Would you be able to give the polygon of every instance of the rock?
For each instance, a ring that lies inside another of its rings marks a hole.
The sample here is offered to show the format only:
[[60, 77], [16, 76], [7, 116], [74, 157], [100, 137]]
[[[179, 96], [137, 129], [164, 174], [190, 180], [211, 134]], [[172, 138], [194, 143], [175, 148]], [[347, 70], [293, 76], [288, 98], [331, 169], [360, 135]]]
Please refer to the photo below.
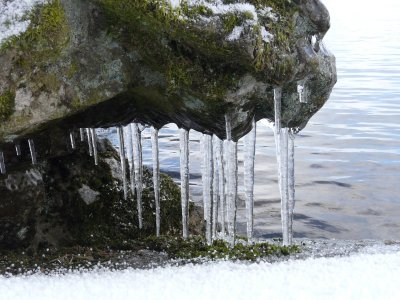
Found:
[[[53, 134], [54, 127], [67, 133], [70, 129], [84, 127], [106, 127], [119, 124], [126, 124], [134, 120], [160, 127], [172, 121], [180, 126], [225, 137], [224, 114], [233, 114], [233, 135], [236, 140], [248, 132], [252, 117], [273, 119], [273, 87], [283, 86], [283, 125], [302, 129], [314, 113], [320, 109], [326, 101], [336, 81], [335, 58], [322, 45], [322, 39], [329, 27], [329, 13], [319, 0], [306, 0], [286, 1], [281, 0], [183, 1], [179, 7], [169, 5], [169, 1], [143, 0], [51, 0], [47, 4], [39, 5], [29, 14], [30, 24], [25, 32], [2, 41], [0, 48], [0, 117], [2, 121], [0, 128], [0, 146], [6, 149], [8, 143], [46, 131], [48, 136]], [[305, 79], [309, 103], [299, 104], [297, 92], [297, 82]], [[317, 45], [312, 45], [312, 36], [317, 38]]]
[[[0, 179], [0, 249], [6, 249], [29, 248], [34, 250], [38, 248], [83, 245], [88, 246], [95, 245], [123, 247], [124, 241], [155, 234], [155, 208], [151, 173], [145, 168], [143, 197], [144, 213], [144, 229], [140, 231], [137, 227], [136, 200], [129, 197], [127, 201], [123, 200], [121, 173], [119, 168], [117, 177], [112, 176], [112, 168], [118, 165], [119, 158], [112, 146], [107, 140], [101, 140], [99, 144], [99, 166], [94, 166], [93, 159], [83, 150], [78, 150], [66, 155], [46, 160], [38, 165], [34, 166], [27, 165], [22, 169], [14, 171]], [[180, 190], [170, 177], [162, 173], [161, 182], [161, 226], [161, 234], [180, 234], [181, 226]], [[193, 232], [198, 232], [197, 228], [203, 226], [200, 220], [197, 224], [191, 222]], [[85, 149], [82, 144], [80, 149]]]

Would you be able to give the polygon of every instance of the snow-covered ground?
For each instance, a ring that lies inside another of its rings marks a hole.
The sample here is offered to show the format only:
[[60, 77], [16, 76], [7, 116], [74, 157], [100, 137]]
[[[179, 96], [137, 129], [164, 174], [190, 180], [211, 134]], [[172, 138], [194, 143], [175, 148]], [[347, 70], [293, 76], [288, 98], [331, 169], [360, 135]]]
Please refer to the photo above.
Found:
[[82, 273], [69, 273], [65, 275], [42, 275], [20, 276], [8, 278], [0, 277], [0, 299], [27, 299], [31, 300], [64, 299], [168, 299], [314, 299], [400, 299], [400, 253], [397, 246], [380, 248], [374, 247], [364, 249], [362, 253], [344, 257], [320, 258], [310, 258], [305, 260], [289, 261], [271, 264], [267, 263], [254, 263], [212, 262], [200, 265], [190, 265], [140, 270], [129, 269], [122, 271], [110, 271], [100, 270]]

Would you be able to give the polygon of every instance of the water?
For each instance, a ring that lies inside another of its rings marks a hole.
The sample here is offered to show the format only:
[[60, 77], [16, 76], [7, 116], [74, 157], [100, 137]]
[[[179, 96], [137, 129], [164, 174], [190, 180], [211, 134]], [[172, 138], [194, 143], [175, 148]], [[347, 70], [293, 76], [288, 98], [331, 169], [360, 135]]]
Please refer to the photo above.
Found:
[[[357, 0], [324, 0], [330, 12], [332, 27], [325, 39], [327, 46], [337, 56], [338, 82], [327, 105], [311, 119], [309, 124], [296, 138], [296, 204], [294, 220], [294, 237], [352, 239], [400, 239], [400, 52], [400, 3], [396, 0], [382, 0], [377, 7], [376, 2]], [[273, 131], [260, 122], [257, 125], [257, 140], [255, 170], [254, 236], [259, 237], [281, 236], [280, 203]], [[168, 173], [179, 183], [179, 136], [177, 128], [173, 124], [160, 129], [160, 171]], [[201, 134], [190, 130], [190, 185], [191, 199], [201, 204], [202, 191], [200, 166], [201, 160], [199, 141]], [[246, 234], [245, 200], [243, 184], [243, 139], [238, 143], [239, 180], [238, 234]], [[144, 130], [143, 135], [143, 162], [151, 168], [151, 150], [150, 131]]]

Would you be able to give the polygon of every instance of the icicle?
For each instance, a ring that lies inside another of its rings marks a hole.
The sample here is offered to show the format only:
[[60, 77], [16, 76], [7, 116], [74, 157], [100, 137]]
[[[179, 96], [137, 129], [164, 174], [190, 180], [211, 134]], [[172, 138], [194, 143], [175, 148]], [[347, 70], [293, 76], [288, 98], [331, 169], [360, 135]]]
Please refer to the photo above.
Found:
[[230, 116], [226, 115], [226, 135], [228, 139], [224, 145], [226, 152], [225, 151], [226, 163], [227, 192], [226, 195], [227, 217], [229, 241], [232, 246], [235, 244], [236, 226], [237, 195], [238, 172], [237, 157], [237, 142], [232, 141], [232, 135], [231, 131], [232, 129]]
[[213, 203], [213, 168], [213, 153], [212, 136], [204, 134], [203, 137], [203, 166], [202, 170], [203, 188], [203, 198], [205, 210], [206, 230], [206, 239], [208, 244], [212, 244], [212, 225], [213, 217], [212, 219]]
[[21, 148], [19, 143], [16, 143], [15, 145], [16, 155], [19, 156], [21, 155]]
[[86, 132], [88, 143], [89, 155], [92, 156], [93, 156], [93, 151], [91, 137], [90, 128], [86, 128]]
[[34, 142], [32, 139], [28, 139], [28, 143], [30, 151], [32, 163], [34, 166], [37, 162], [36, 153], [35, 149]]
[[97, 136], [95, 128], [91, 128], [90, 130], [91, 134], [91, 139], [93, 152], [94, 160], [96, 167], [98, 164], [98, 160], [97, 143]]
[[282, 189], [281, 196], [281, 215], [282, 221], [283, 243], [285, 245], [290, 245], [289, 236], [289, 203], [288, 174], [288, 128], [281, 128], [281, 148], [280, 146], [281, 153], [281, 191]]
[[282, 223], [283, 245], [289, 245], [289, 201], [288, 178], [288, 129], [281, 126], [281, 105], [282, 89], [277, 87], [274, 91], [275, 123], [275, 128], [274, 132], [275, 136], [277, 158], [278, 168], [279, 187], [281, 198], [281, 217]]
[[212, 239], [216, 239], [217, 235], [218, 219], [218, 212], [220, 200], [220, 192], [219, 190], [220, 186], [219, 182], [220, 178], [219, 173], [220, 169], [219, 165], [221, 162], [221, 145], [220, 140], [217, 136], [213, 136], [213, 155], [214, 159], [213, 172], [213, 195], [212, 200], [213, 198], [212, 213]]
[[247, 237], [250, 241], [253, 236], [253, 231], [254, 223], [253, 219], [254, 201], [254, 170], [255, 156], [256, 134], [256, 123], [253, 117], [252, 127], [253, 126], [252, 130], [246, 135], [244, 142], [245, 149], [244, 170], [244, 184], [246, 200], [246, 207], [247, 229]]
[[132, 133], [134, 153], [134, 162], [135, 172], [136, 188], [137, 206], [138, 214], [139, 228], [141, 229], [143, 225], [142, 214], [142, 200], [143, 178], [142, 153], [141, 136], [141, 131], [140, 131], [137, 123], [132, 123]]
[[307, 96], [306, 83], [306, 79], [305, 79], [298, 82], [297, 90], [299, 97], [299, 102], [302, 103], [307, 103], [308, 101]]
[[214, 151], [215, 155], [215, 160], [217, 164], [217, 171], [219, 178], [218, 177], [219, 188], [218, 186], [219, 194], [219, 207], [218, 216], [220, 220], [222, 238], [225, 236], [225, 222], [226, 208], [225, 210], [226, 205], [225, 182], [224, 160], [223, 149], [224, 151], [223, 141], [216, 137], [216, 141], [214, 141], [214, 145], [215, 149]]
[[123, 183], [123, 187], [124, 197], [125, 201], [127, 198], [127, 187], [126, 168], [126, 163], [124, 141], [123, 128], [122, 126], [118, 126], [117, 128], [119, 139], [119, 148], [121, 164], [121, 169], [122, 175], [121, 173]]
[[70, 139], [71, 147], [74, 151], [76, 147], [75, 143], [75, 140], [73, 131], [71, 131], [70, 134]]
[[133, 152], [132, 131], [131, 124], [128, 125], [123, 128], [124, 135], [124, 139], [127, 158], [128, 159], [129, 169], [130, 187], [131, 193], [134, 198], [135, 194], [135, 176], [134, 169]]
[[180, 165], [181, 187], [181, 200], [182, 212], [183, 238], [188, 238], [189, 236], [189, 177], [190, 173], [189, 172], [189, 131], [182, 128], [180, 131]]
[[156, 211], [156, 236], [160, 236], [161, 215], [160, 208], [160, 174], [159, 151], [159, 140], [158, 142], [159, 134], [159, 130], [153, 127], [152, 126], [151, 133], [152, 150], [153, 172], [153, 181], [155, 201]]
[[4, 156], [3, 152], [0, 151], [0, 172], [1, 174], [5, 174], [6, 172], [6, 168], [5, 163]]
[[80, 138], [81, 142], [84, 142], [84, 138], [85, 134], [84, 133], [84, 129], [82, 128], [80, 128]]
[[293, 131], [290, 131], [289, 135], [288, 158], [288, 177], [289, 199], [288, 203], [289, 207], [289, 220], [288, 224], [289, 228], [289, 244], [292, 244], [293, 240], [293, 221], [295, 202], [295, 164], [294, 160], [295, 152], [294, 142], [295, 138]]

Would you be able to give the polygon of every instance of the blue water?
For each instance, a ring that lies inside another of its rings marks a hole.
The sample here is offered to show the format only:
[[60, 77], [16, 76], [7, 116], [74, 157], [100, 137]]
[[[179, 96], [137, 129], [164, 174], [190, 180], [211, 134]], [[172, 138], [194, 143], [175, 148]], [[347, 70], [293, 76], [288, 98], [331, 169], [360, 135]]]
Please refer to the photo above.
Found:
[[[400, 32], [400, 2], [396, 0], [381, 0], [378, 7], [376, 1], [354, 0], [323, 0], [331, 13], [332, 26], [324, 41], [337, 58], [338, 82], [327, 105], [314, 116], [307, 127], [301, 132], [296, 140], [296, 189], [297, 197], [295, 221], [295, 236], [312, 238], [365, 239], [400, 239]], [[268, 237], [280, 235], [280, 206], [273, 135], [270, 129], [259, 123], [257, 138], [255, 204], [255, 235]], [[174, 125], [168, 125], [160, 131], [160, 154], [162, 170], [170, 174], [179, 182], [179, 147], [178, 134]], [[200, 135], [192, 131], [190, 135], [191, 143], [191, 194], [194, 201], [201, 202], [201, 185], [199, 143]], [[238, 214], [239, 230], [245, 232], [244, 219], [243, 180], [240, 176], [240, 205]], [[151, 147], [149, 131], [144, 130], [144, 162], [151, 166]], [[243, 174], [243, 165], [242, 142], [239, 146], [239, 174]]]

